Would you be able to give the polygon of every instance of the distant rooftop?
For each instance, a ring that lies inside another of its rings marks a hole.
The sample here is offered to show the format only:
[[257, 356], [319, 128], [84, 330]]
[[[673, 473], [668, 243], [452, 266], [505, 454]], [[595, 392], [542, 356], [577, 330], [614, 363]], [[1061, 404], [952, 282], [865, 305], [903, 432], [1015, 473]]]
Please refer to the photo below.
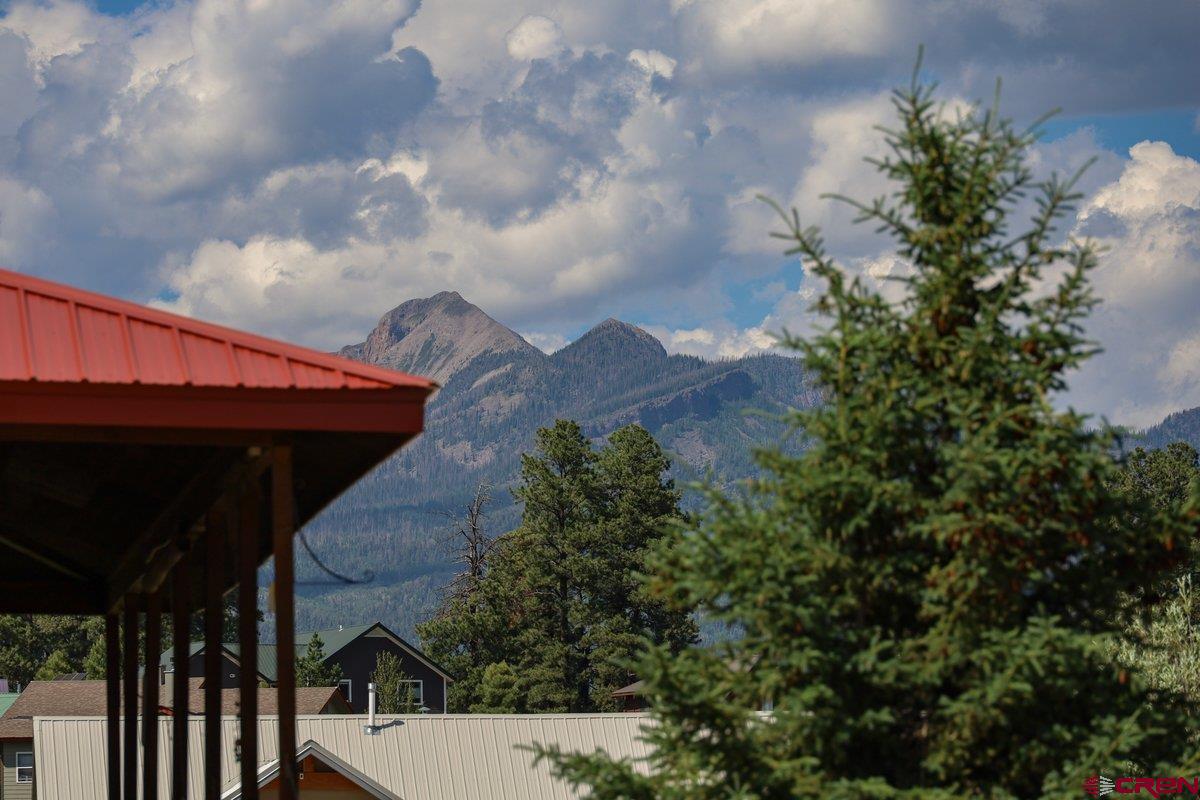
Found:
[[[297, 657], [303, 656], [314, 633], [320, 637], [326, 659], [330, 658], [346, 646], [377, 626], [390, 637], [394, 637], [405, 648], [449, 680], [453, 681], [453, 677], [446, 674], [444, 670], [416, 647], [393, 633], [379, 622], [361, 625], [349, 626], [295, 633], [295, 648]], [[266, 681], [274, 683], [277, 675], [277, 653], [275, 644], [259, 644], [257, 650], [257, 673]], [[165, 650], [160, 657], [160, 666], [169, 672], [174, 670], [173, 650]], [[236, 643], [224, 642], [221, 647], [235, 660], [240, 659], [240, 646]], [[203, 649], [203, 642], [193, 640], [190, 644], [189, 656], [194, 656]]]
[[[106, 710], [106, 681], [101, 680], [62, 681], [32, 681], [20, 695], [13, 695], [14, 699], [0, 716], [0, 739], [32, 739], [34, 717], [61, 717], [65, 716], [104, 717]], [[336, 687], [297, 687], [296, 704], [298, 714], [345, 713], [350, 709]], [[278, 690], [259, 688], [258, 703], [261, 715], [277, 714]], [[204, 698], [200, 678], [189, 681], [189, 712], [195, 714], [203, 714]], [[221, 713], [225, 716], [237, 714], [240, 701], [239, 689], [223, 689], [221, 693]]]

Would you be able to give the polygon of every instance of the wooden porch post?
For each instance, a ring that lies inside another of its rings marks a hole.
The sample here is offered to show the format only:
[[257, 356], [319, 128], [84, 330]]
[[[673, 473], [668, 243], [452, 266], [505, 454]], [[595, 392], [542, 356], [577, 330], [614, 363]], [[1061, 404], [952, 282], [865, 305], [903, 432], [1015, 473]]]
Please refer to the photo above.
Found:
[[137, 680], [138, 658], [138, 639], [139, 623], [136, 596], [132, 594], [126, 594], [124, 600], [123, 668], [124, 746], [123, 782], [125, 800], [137, 800], [138, 768], [138, 743], [137, 720], [138, 692]]
[[106, 718], [107, 768], [108, 800], [121, 800], [121, 752], [120, 719], [121, 660], [120, 655], [120, 617], [115, 613], [108, 613], [105, 618], [106, 674]]
[[224, 509], [215, 509], [210, 513], [205, 534], [205, 606], [204, 687], [205, 744], [204, 749], [204, 797], [208, 800], [219, 800], [221, 789], [221, 711], [222, 664], [223, 586], [224, 578], [226, 527], [227, 523]]
[[298, 793], [295, 758], [296, 746], [294, 578], [293, 543], [294, 529], [292, 451], [290, 445], [277, 445], [273, 450], [271, 512], [275, 577], [274, 590], [276, 621], [280, 773], [279, 792], [280, 800], [295, 800]]
[[241, 500], [241, 517], [237, 533], [239, 545], [238, 571], [239, 613], [240, 710], [241, 800], [258, 800], [257, 771], [258, 673], [257, 644], [257, 574], [259, 550], [260, 514], [260, 492], [256, 482], [250, 482]]
[[159, 661], [161, 646], [161, 594], [157, 589], [146, 596], [145, 646], [142, 697], [142, 724], [143, 800], [158, 800], [158, 711], [160, 698]]
[[176, 564], [173, 572], [172, 599], [173, 673], [173, 718], [171, 792], [172, 800], [187, 800], [188, 768], [187, 758], [190, 687], [190, 642], [191, 560], [193, 556], [190, 552]]

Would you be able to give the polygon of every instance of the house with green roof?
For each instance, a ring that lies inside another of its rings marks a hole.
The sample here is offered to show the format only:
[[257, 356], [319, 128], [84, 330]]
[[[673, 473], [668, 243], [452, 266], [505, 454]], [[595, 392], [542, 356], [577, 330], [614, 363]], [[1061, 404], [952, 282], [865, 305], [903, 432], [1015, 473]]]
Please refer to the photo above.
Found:
[[[416, 702], [429, 713], [445, 713], [448, 688], [453, 678], [421, 651], [380, 623], [346, 626], [296, 634], [296, 657], [303, 656], [314, 633], [321, 638], [326, 664], [336, 664], [341, 671], [340, 691], [354, 713], [366, 713], [368, 697], [367, 686], [372, 679], [378, 656], [384, 652], [392, 653], [399, 659], [403, 670], [409, 678], [409, 687]], [[223, 643], [222, 650], [220, 682], [223, 688], [235, 688], [239, 685], [241, 670], [240, 648], [236, 643]], [[274, 644], [258, 645], [257, 654], [257, 674], [260, 682], [274, 687], [277, 680], [277, 652]], [[204, 646], [202, 642], [192, 642], [189, 651], [189, 676], [208, 678], [204, 673]], [[167, 682], [173, 681], [174, 667], [173, 652], [167, 651], [160, 656], [160, 667]]]

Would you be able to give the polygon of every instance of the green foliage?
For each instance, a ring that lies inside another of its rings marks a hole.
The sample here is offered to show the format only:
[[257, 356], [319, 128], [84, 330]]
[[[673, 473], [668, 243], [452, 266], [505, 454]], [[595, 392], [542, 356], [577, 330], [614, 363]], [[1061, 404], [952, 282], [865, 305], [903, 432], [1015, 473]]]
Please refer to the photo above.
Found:
[[[1200, 598], [1195, 587], [1196, 564], [1189, 561], [1179, 573], [1164, 580], [1163, 592], [1167, 599], [1146, 613], [1130, 615], [1127, 640], [1121, 642], [1118, 652], [1118, 662], [1143, 674], [1152, 688], [1178, 692], [1186, 698], [1192, 715], [1200, 699]], [[1139, 448], [1132, 453], [1112, 484], [1115, 489], [1164, 512], [1176, 513], [1183, 508], [1200, 478], [1200, 459], [1196, 450], [1187, 443], [1175, 442], [1160, 450], [1148, 451]]]
[[1200, 703], [1200, 595], [1195, 588], [1193, 573], [1177, 577], [1170, 588], [1172, 595], [1147, 618], [1135, 617], [1130, 625], [1129, 638], [1120, 642], [1117, 662], [1144, 675], [1150, 687], [1162, 691], [1177, 692], [1186, 698], [1188, 715], [1194, 719]]
[[78, 616], [24, 615], [0, 615], [0, 676], [23, 685], [28, 683], [54, 656], [56, 665], [65, 667], [55, 674], [84, 671], [84, 663], [91, 648], [97, 640], [103, 648], [104, 628], [103, 619]]
[[67, 654], [61, 650], [55, 650], [34, 675], [34, 679], [40, 681], [51, 681], [62, 675], [76, 672]]
[[[103, 679], [106, 673], [105, 624], [102, 617], [39, 615], [0, 615], [0, 676], [24, 684], [47, 673], [47, 664], [53, 655], [56, 674], [84, 672], [89, 679]], [[225, 596], [223, 611], [223, 641], [237, 641], [238, 612], [235, 592]], [[192, 616], [189, 633], [192, 642], [204, 639], [203, 611]], [[170, 651], [173, 633], [169, 616], [163, 615], [161, 650]], [[139, 634], [139, 663], [144, 663], [144, 634]], [[156, 664], [160, 654], [151, 654], [150, 661]], [[262, 621], [263, 613], [258, 609], [257, 618]]]
[[516, 673], [507, 662], [502, 661], [488, 664], [484, 670], [478, 691], [479, 700], [469, 709], [474, 713], [516, 714], [525, 710], [521, 697], [521, 691]]
[[537, 432], [537, 452], [523, 456], [522, 481], [515, 493], [525, 509], [520, 527], [499, 538], [490, 549], [483, 578], [472, 591], [450, 598], [436, 618], [418, 628], [426, 651], [455, 675], [450, 704], [452, 710], [579, 711], [616, 710], [610, 692], [630, 681], [629, 664], [649, 640], [675, 651], [695, 640], [696, 628], [689, 614], [650, 595], [636, 577], [647, 569], [646, 556], [651, 546], [682, 520], [678, 492], [664, 475], [670, 462], [649, 433], [634, 424], [617, 430], [597, 453], [575, 423], [562, 420]]
[[[1035, 183], [1024, 159], [1033, 138], [989, 110], [947, 114], [916, 80], [910, 90], [897, 93], [898, 130], [885, 132], [890, 155], [875, 164], [895, 186], [894, 194], [856, 208], [890, 236], [912, 270], [901, 301], [893, 304], [828, 258], [817, 233], [788, 214], [786, 238], [822, 289], [816, 308], [827, 325], [809, 340], [785, 337], [826, 389], [828, 404], [795, 417], [812, 446], [799, 457], [768, 451], [759, 460], [768, 473], [742, 497], [714, 495], [701, 523], [661, 552], [651, 590], [742, 629], [744, 636], [712, 651], [692, 649], [678, 657], [654, 648], [641, 667], [659, 724], [647, 734], [655, 749], [646, 774], [599, 756], [544, 753], [567, 780], [590, 787], [593, 798], [921, 798], [1074, 796], [1088, 773], [1191, 775], [1198, 766], [1181, 731], [1183, 698], [1114, 663], [1128, 602], [1154, 603], [1158, 577], [1185, 561], [1198, 516], [1194, 499], [1182, 510], [1156, 508], [1146, 498], [1111, 490], [1117, 476], [1109, 438], [1086, 428], [1084, 417], [1052, 405], [1068, 374], [1091, 353], [1081, 326], [1094, 301], [1086, 278], [1096, 259], [1087, 244], [1058, 244], [1054, 226], [1075, 198], [1069, 182]], [[1036, 190], [1037, 209], [1029, 229], [1011, 233], [1006, 220], [1026, 190]], [[763, 696], [775, 701], [768, 718], [753, 713]]]
[[382, 652], [378, 654], [372, 680], [376, 684], [377, 712], [384, 714], [410, 714], [419, 713], [419, 705], [416, 701], [412, 689], [411, 677], [404, 672], [399, 658], [394, 653]]
[[318, 634], [314, 633], [308, 643], [305, 653], [296, 659], [295, 667], [296, 675], [296, 685], [300, 687], [330, 687], [337, 686], [342, 677], [341, 668], [337, 663], [326, 663], [322, 640]]
[[1112, 483], [1113, 489], [1128, 495], [1135, 500], [1149, 504], [1158, 510], [1179, 509], [1190, 496], [1192, 484], [1200, 477], [1200, 458], [1195, 448], [1184, 442], [1174, 442], [1162, 449], [1148, 451], [1140, 447], [1135, 449], [1127, 458], [1123, 469], [1118, 472]]
[[106, 679], [107, 675], [106, 643], [102, 633], [93, 639], [82, 665], [82, 670], [90, 680]]

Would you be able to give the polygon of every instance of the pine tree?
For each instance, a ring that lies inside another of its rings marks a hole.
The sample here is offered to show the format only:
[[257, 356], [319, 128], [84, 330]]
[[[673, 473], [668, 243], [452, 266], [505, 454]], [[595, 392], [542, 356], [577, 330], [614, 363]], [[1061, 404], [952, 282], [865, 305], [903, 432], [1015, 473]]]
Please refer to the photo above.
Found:
[[535, 452], [524, 455], [521, 485], [513, 492], [525, 507], [520, 527], [499, 538], [488, 550], [487, 570], [471, 594], [452, 598], [434, 619], [419, 628], [425, 649], [454, 673], [453, 710], [590, 711], [615, 708], [610, 692], [629, 681], [629, 665], [649, 641], [676, 650], [695, 640], [696, 628], [687, 610], [668, 607], [661, 598], [651, 597], [634, 577], [646, 569], [645, 553], [681, 519], [678, 491], [663, 476], [670, 463], [652, 437], [638, 426], [623, 427], [597, 454], [576, 423], [563, 420], [538, 432]]
[[[1076, 198], [1070, 181], [1036, 183], [1024, 161], [1033, 138], [990, 110], [948, 114], [915, 78], [911, 89], [897, 93], [898, 128], [884, 133], [891, 154], [874, 163], [895, 185], [894, 194], [857, 207], [861, 218], [891, 235], [912, 272], [895, 304], [828, 258], [818, 233], [787, 213], [785, 238], [823, 289], [815, 308], [827, 325], [809, 340], [785, 336], [826, 390], [827, 404], [795, 418], [810, 446], [798, 458], [768, 451], [759, 458], [768, 475], [734, 499], [715, 494], [700, 524], [662, 552], [651, 590], [739, 628], [744, 636], [716, 651], [690, 650], [678, 659], [660, 647], [642, 665], [658, 725], [647, 734], [654, 749], [647, 772], [594, 755], [547, 753], [562, 776], [599, 798], [1075, 797], [1088, 774], [1193, 775], [1178, 694], [1148, 686], [1144, 676], [1115, 662], [1125, 612], [1157, 601], [1158, 578], [1185, 559], [1197, 522], [1196, 502], [1171, 513], [1109, 488], [1116, 472], [1109, 437], [1088, 428], [1084, 416], [1054, 406], [1069, 373], [1093, 351], [1081, 329], [1094, 300], [1087, 283], [1096, 255], [1086, 243], [1058, 243], [1055, 225]], [[1007, 220], [1027, 189], [1039, 197], [1031, 227], [1010, 232]], [[755, 714], [764, 697], [774, 701], [771, 715]]]
[[684, 520], [679, 507], [681, 497], [672, 480], [663, 477], [670, 467], [669, 459], [648, 431], [634, 424], [614, 431], [596, 461], [597, 515], [593, 533], [598, 571], [593, 578], [595, 593], [588, 643], [592, 649], [591, 708], [598, 710], [617, 711], [611, 692], [635, 680], [630, 664], [641, 650], [645, 638], [674, 652], [695, 642], [699, 631], [690, 612], [669, 606], [646, 590], [644, 582], [651, 545]]
[[41, 681], [52, 681], [62, 675], [71, 673], [75, 671], [65, 652], [61, 650], [55, 650], [35, 674], [34, 679]]
[[506, 635], [512, 654], [509, 663], [517, 670], [522, 686], [523, 703], [530, 711], [553, 712], [590, 710], [590, 670], [584, 639], [587, 631], [584, 606], [586, 586], [597, 569], [591, 546], [594, 540], [593, 513], [597, 489], [595, 479], [595, 454], [576, 423], [560, 419], [553, 427], [541, 429], [536, 435], [537, 452], [522, 456], [522, 480], [513, 493], [524, 506], [521, 526], [506, 535], [490, 578], [496, 583], [517, 588], [507, 597], [515, 602], [510, 613], [517, 622]]
[[308, 643], [305, 653], [295, 661], [296, 685], [300, 687], [336, 687], [342, 678], [341, 667], [335, 663], [327, 663], [323, 647], [323, 642], [317, 633], [314, 633]]
[[520, 686], [516, 672], [507, 662], [501, 661], [490, 664], [485, 668], [479, 689], [479, 699], [470, 709], [472, 713], [486, 713], [507, 714], [526, 713], [527, 709], [523, 706]]

